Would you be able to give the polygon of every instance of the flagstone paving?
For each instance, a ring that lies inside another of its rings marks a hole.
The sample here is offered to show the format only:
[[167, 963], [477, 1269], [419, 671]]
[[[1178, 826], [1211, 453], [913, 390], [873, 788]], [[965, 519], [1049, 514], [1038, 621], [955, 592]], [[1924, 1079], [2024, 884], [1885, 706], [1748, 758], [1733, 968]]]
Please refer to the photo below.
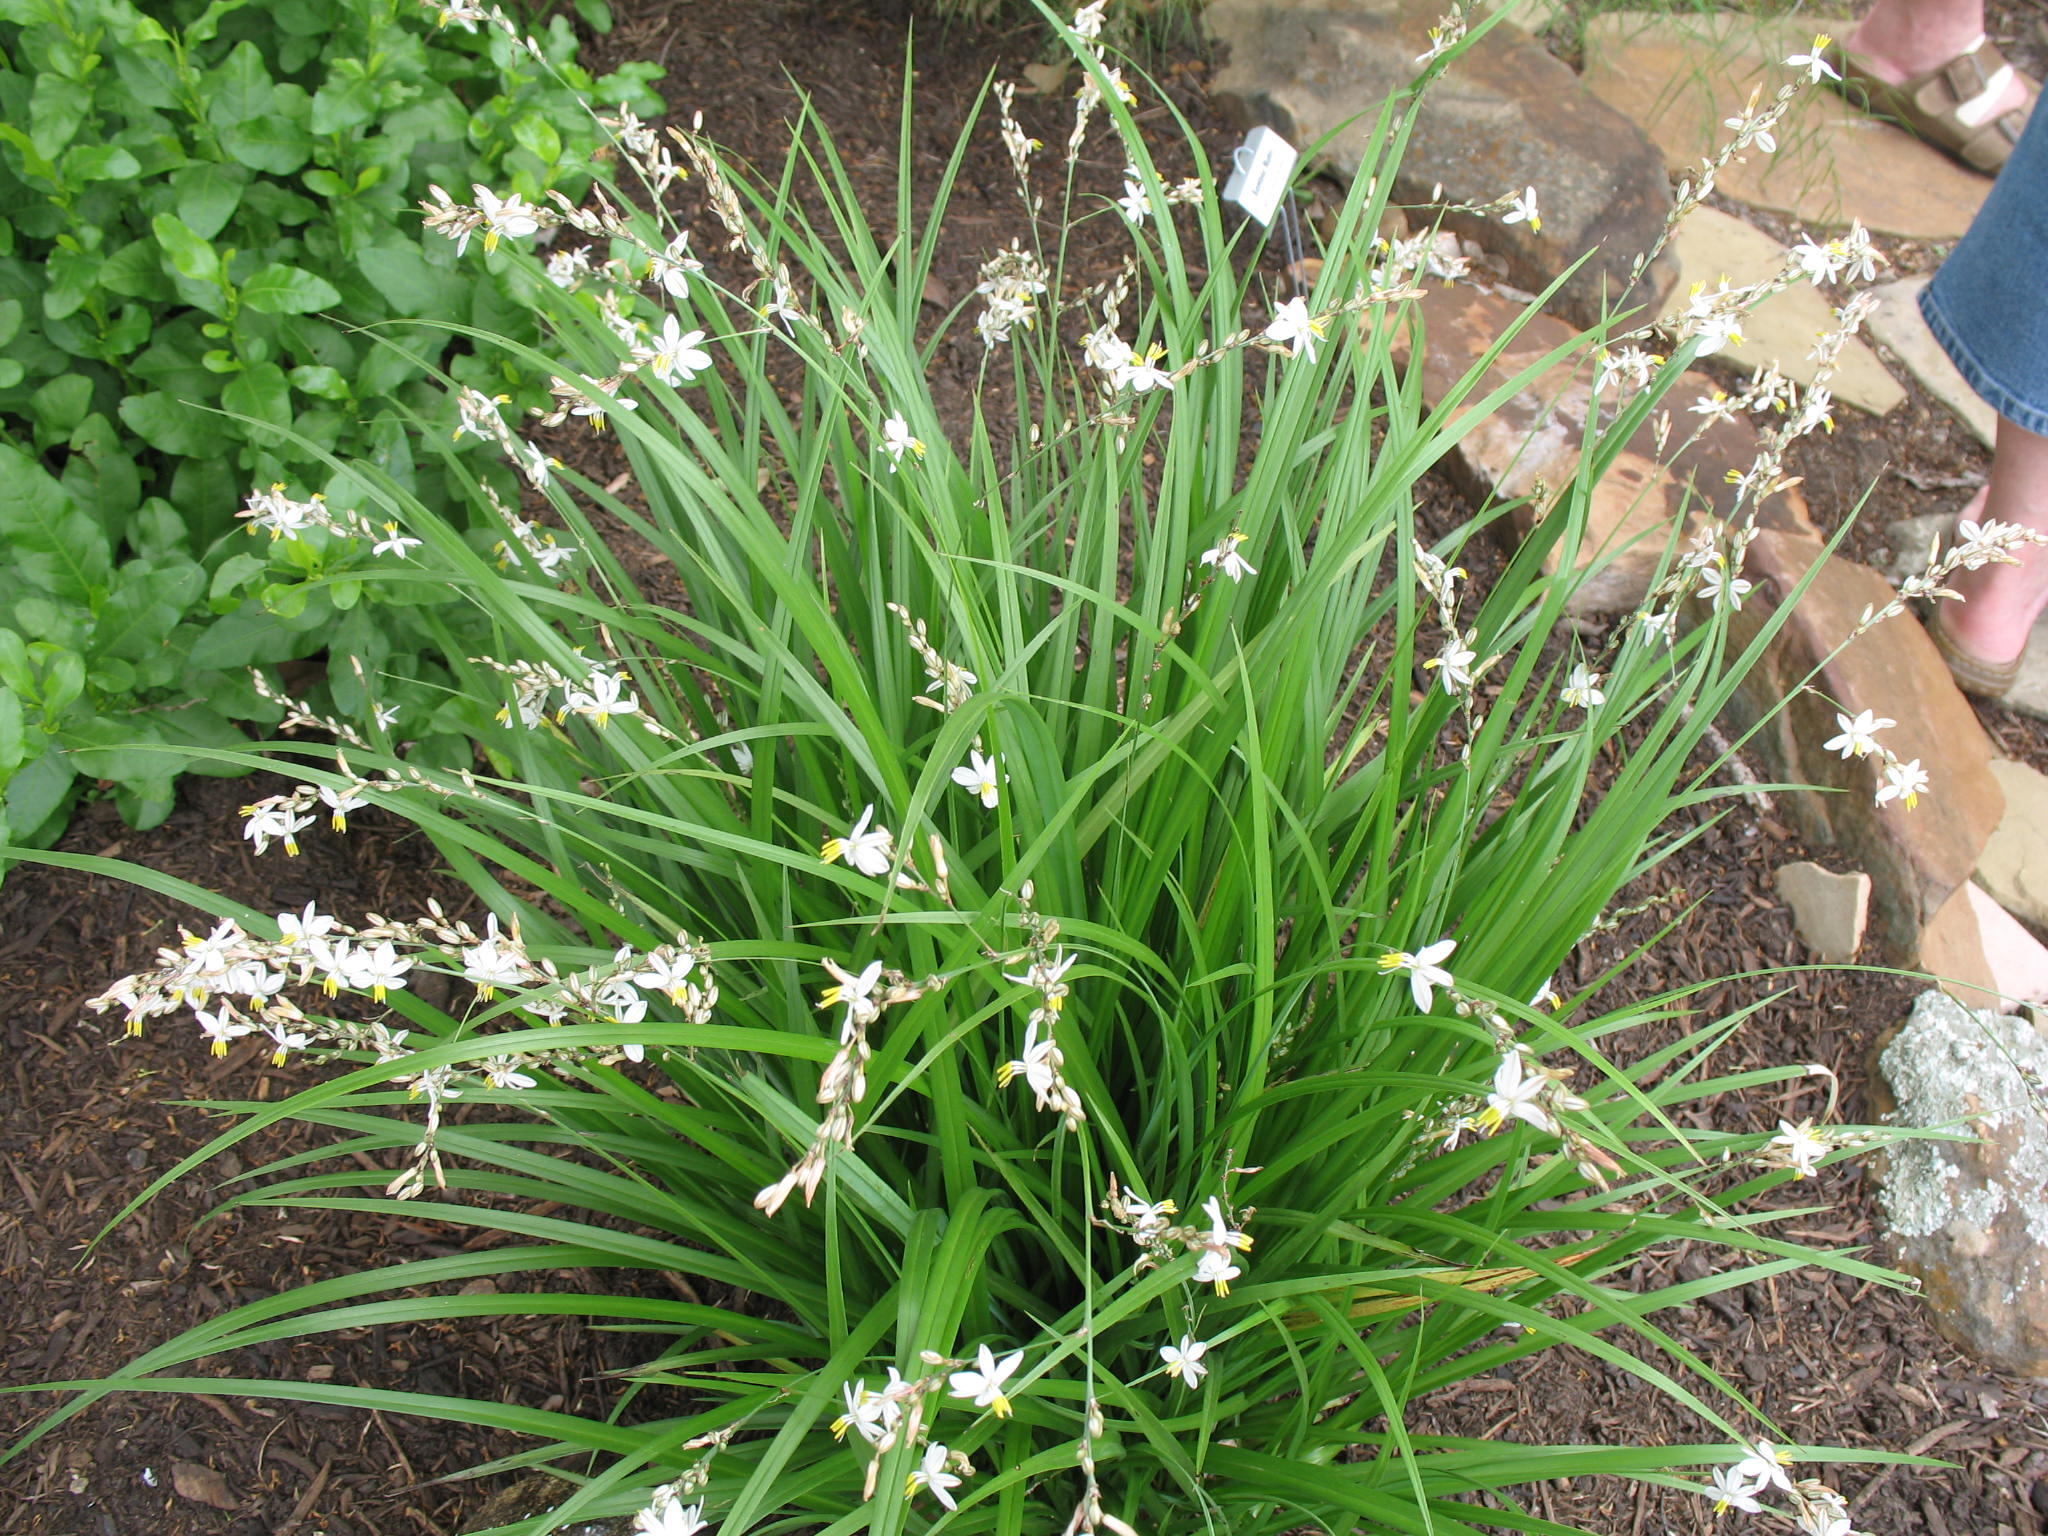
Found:
[[[1625, 293], [1632, 262], [1660, 233], [1672, 204], [1660, 154], [1632, 123], [1584, 90], [1575, 74], [1522, 28], [1505, 21], [1480, 35], [1428, 94], [1396, 176], [1395, 199], [1406, 204], [1485, 204], [1533, 185], [1540, 197], [1540, 219], [1509, 223], [1470, 214], [1447, 214], [1444, 227], [1476, 239], [1505, 260], [1516, 285], [1538, 292], [1585, 257], [1558, 294], [1553, 307], [1580, 326], [1597, 323], [1605, 308], [1658, 303], [1673, 277], [1661, 264], [1635, 293]], [[1423, 72], [1418, 62], [1443, 11], [1442, 0], [1209, 0], [1205, 25], [1229, 52], [1211, 85], [1212, 98], [1249, 121], [1270, 125], [1346, 180], [1371, 156], [1382, 109]]]
[[1929, 330], [1918, 307], [1918, 297], [1929, 279], [1917, 276], [1873, 287], [1880, 304], [1865, 324], [1873, 338], [1889, 349], [1918, 382], [1987, 446], [1994, 445], [1997, 416], [1991, 407], [1969, 386]]
[[[1760, 19], [1725, 11], [1703, 15], [1615, 11], [1586, 21], [1584, 86], [1640, 126], [1659, 145], [1674, 176], [1690, 175], [1730, 137], [1723, 120], [1742, 111], [1752, 89], [1762, 85], [1767, 96], [1786, 80], [1785, 58], [1808, 50], [1817, 30], [1845, 36], [1854, 21], [1808, 15]], [[1779, 130], [1776, 154], [1752, 152], [1720, 173], [1718, 188], [1732, 198], [1818, 226], [1845, 225], [1854, 217], [1873, 230], [1914, 239], [1952, 242], [1966, 230], [1991, 183], [1901, 129], [1857, 110], [1830, 90], [1803, 92]]]
[[[1680, 275], [1663, 316], [1682, 311], [1694, 283], [1711, 289], [1723, 279], [1734, 285], [1758, 283], [1782, 272], [1786, 248], [1748, 222], [1704, 205], [1689, 214], [1674, 233], [1672, 244]], [[1835, 327], [1833, 305], [1809, 284], [1802, 282], [1759, 303], [1744, 323], [1741, 338], [1716, 354], [1755, 372], [1774, 362], [1784, 376], [1804, 386], [1813, 382], [1818, 367], [1811, 353], [1816, 338]], [[1881, 416], [1903, 403], [1906, 393], [1867, 345], [1852, 339], [1845, 347], [1830, 385], [1835, 398]]]

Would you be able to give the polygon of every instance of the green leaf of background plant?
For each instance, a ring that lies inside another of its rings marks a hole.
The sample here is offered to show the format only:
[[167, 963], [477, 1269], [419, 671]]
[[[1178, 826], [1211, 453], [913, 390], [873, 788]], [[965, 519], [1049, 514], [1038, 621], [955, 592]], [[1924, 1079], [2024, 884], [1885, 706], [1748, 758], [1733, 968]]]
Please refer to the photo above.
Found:
[[57, 738], [75, 772], [89, 778], [122, 781], [166, 779], [172, 766], [161, 751], [151, 749], [159, 740], [150, 716], [128, 715], [118, 718], [96, 715], [67, 727]]
[[44, 264], [48, 281], [42, 293], [42, 311], [45, 321], [62, 320], [78, 312], [90, 299], [96, 286], [103, 263], [96, 253], [58, 248], [49, 252]]
[[29, 745], [25, 731], [25, 714], [20, 698], [11, 688], [0, 684], [0, 776], [11, 774], [23, 761]]
[[174, 290], [162, 270], [162, 247], [153, 236], [143, 236], [125, 244], [102, 263], [98, 278], [100, 286], [110, 292], [127, 297], [159, 302], [171, 299]]
[[360, 60], [335, 60], [336, 66], [353, 65], [353, 71], [333, 76], [313, 95], [309, 128], [316, 136], [337, 133], [368, 123], [380, 109], [380, 93], [376, 82], [362, 72]]
[[133, 458], [126, 450], [126, 440], [104, 415], [90, 414], [71, 435], [70, 452], [61, 481], [80, 508], [94, 517], [111, 539], [118, 540], [141, 501], [141, 477]]
[[334, 308], [342, 300], [339, 291], [325, 279], [305, 269], [274, 262], [255, 273], [239, 290], [242, 303], [262, 314], [299, 314]]
[[239, 163], [252, 169], [278, 176], [288, 176], [300, 170], [312, 155], [313, 137], [303, 125], [280, 114], [263, 114], [222, 128], [219, 133], [222, 146]]
[[241, 167], [202, 161], [176, 172], [170, 179], [174, 212], [197, 238], [210, 241], [217, 237], [238, 208], [250, 179], [248, 172]]
[[225, 410], [256, 419], [275, 431], [254, 425], [248, 428], [250, 440], [261, 446], [274, 446], [284, 441], [282, 432], [292, 426], [290, 387], [280, 366], [273, 362], [262, 362], [245, 369], [230, 380], [222, 392], [221, 403]]
[[193, 408], [167, 392], [155, 391], [126, 397], [119, 406], [120, 419], [152, 447], [183, 459], [201, 459], [224, 452], [232, 441], [218, 418]]
[[75, 136], [91, 108], [92, 93], [89, 87], [77, 81], [46, 73], [37, 75], [32, 89], [29, 106], [29, 137], [38, 154], [48, 161], [56, 161]]
[[66, 179], [76, 184], [129, 179], [141, 175], [142, 165], [126, 147], [108, 144], [78, 145], [65, 156], [62, 169]]
[[54, 742], [31, 763], [15, 772], [5, 787], [5, 804], [11, 839], [21, 846], [34, 846], [37, 841], [54, 835], [52, 829], [61, 830], [62, 817], [74, 792], [74, 772]]
[[[254, 42], [246, 39], [236, 44], [224, 60], [206, 76], [204, 98], [209, 122], [222, 134], [271, 112], [274, 95], [273, 83], [262, 54]], [[188, 30], [188, 37], [200, 30], [197, 24]], [[226, 7], [214, 6], [208, 12], [224, 11]]]
[[69, 493], [37, 463], [15, 447], [0, 442], [0, 544], [6, 547], [17, 574], [45, 592], [82, 602], [107, 578], [111, 556], [107, 539], [94, 520], [78, 508]]
[[462, 272], [432, 263], [417, 243], [394, 235], [359, 253], [354, 261], [358, 271], [400, 316], [445, 319], [466, 314], [472, 285]]
[[30, 396], [30, 408], [40, 432], [52, 439], [69, 436], [84, 420], [91, 404], [93, 391], [92, 381], [82, 374], [68, 373], [49, 380]]
[[559, 132], [539, 113], [527, 113], [520, 117], [513, 126], [514, 140], [548, 166], [552, 166], [561, 159], [562, 143]]
[[166, 212], [153, 216], [151, 226], [171, 271], [194, 282], [217, 285], [222, 281], [221, 257], [212, 242], [199, 236], [175, 214]]
[[319, 639], [288, 628], [252, 597], [233, 612], [214, 621], [195, 642], [187, 659], [196, 670], [224, 670], [295, 659], [319, 649]]
[[292, 387], [314, 398], [342, 401], [353, 398], [347, 380], [337, 368], [326, 365], [302, 365], [291, 370], [289, 376]]

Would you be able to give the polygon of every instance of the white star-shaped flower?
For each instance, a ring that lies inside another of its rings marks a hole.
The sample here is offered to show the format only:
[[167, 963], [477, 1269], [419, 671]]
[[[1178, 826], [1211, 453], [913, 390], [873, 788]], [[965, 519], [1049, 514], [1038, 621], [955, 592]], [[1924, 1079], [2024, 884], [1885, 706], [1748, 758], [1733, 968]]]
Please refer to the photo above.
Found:
[[1590, 710], [1604, 703], [1607, 695], [1598, 687], [1603, 675], [1591, 671], [1583, 662], [1573, 668], [1560, 692], [1560, 701], [1567, 706]]
[[1488, 1110], [1499, 1124], [1516, 1117], [1552, 1135], [1561, 1134], [1561, 1129], [1551, 1112], [1539, 1101], [1549, 1081], [1540, 1073], [1525, 1074], [1525, 1064], [1521, 1051], [1510, 1049], [1504, 1053], [1495, 1073], [1492, 1090], [1488, 1096]]
[[1315, 359], [1315, 343], [1325, 336], [1326, 324], [1324, 320], [1310, 315], [1304, 299], [1298, 296], [1280, 304], [1264, 333], [1267, 339], [1288, 346], [1293, 356]]
[[927, 1446], [919, 1464], [908, 1476], [905, 1496], [914, 1495], [919, 1488], [929, 1488], [944, 1507], [950, 1510], [958, 1508], [950, 1491], [961, 1483], [961, 1477], [944, 1470], [951, 1453], [946, 1445], [934, 1442]]
[[1155, 388], [1171, 390], [1174, 382], [1171, 373], [1157, 365], [1166, 352], [1163, 346], [1155, 344], [1141, 357], [1134, 356], [1115, 370], [1113, 377], [1117, 387], [1128, 386], [1135, 393], [1146, 393]]
[[540, 226], [541, 210], [524, 202], [516, 193], [502, 200], [482, 185], [472, 185], [478, 207], [483, 214], [484, 245], [487, 251], [494, 251], [502, 237], [521, 238], [535, 234]]
[[1426, 670], [1437, 670], [1446, 693], [1455, 697], [1461, 689], [1469, 689], [1473, 683], [1472, 666], [1478, 654], [1464, 641], [1454, 637], [1447, 640], [1440, 655], [1423, 663]]
[[1795, 1171], [1801, 1179], [1816, 1174], [1819, 1160], [1832, 1150], [1832, 1144], [1824, 1137], [1817, 1134], [1810, 1118], [1794, 1125], [1782, 1119], [1778, 1122], [1780, 1134], [1772, 1139], [1769, 1145], [1776, 1157]]
[[1752, 590], [1753, 584], [1740, 577], [1730, 577], [1724, 563], [1717, 562], [1707, 566], [1701, 571], [1700, 596], [1718, 607], [1725, 606], [1734, 610], [1740, 610], [1743, 598]]
[[1845, 760], [1851, 757], [1862, 757], [1879, 750], [1873, 734], [1877, 731], [1895, 726], [1897, 722], [1889, 718], [1877, 718], [1872, 710], [1864, 709], [1853, 718], [1837, 712], [1836, 719], [1841, 733], [1823, 743], [1823, 750], [1837, 752]]
[[986, 755], [978, 749], [971, 751], [969, 763], [953, 769], [950, 777], [956, 784], [976, 794], [985, 808], [994, 810], [999, 802], [999, 787], [1008, 777], [1000, 768], [999, 757]]
[[706, 334], [700, 328], [684, 332], [676, 315], [669, 314], [651, 346], [636, 345], [632, 349], [632, 356], [660, 382], [671, 385], [691, 383], [696, 374], [712, 366], [712, 356], [699, 345]]
[[1159, 1353], [1166, 1366], [1166, 1375], [1180, 1379], [1190, 1389], [1197, 1387], [1201, 1379], [1211, 1368], [1202, 1362], [1210, 1344], [1183, 1334], [1178, 1343], [1161, 1346]]
[[1511, 224], [1527, 221], [1533, 233], [1541, 230], [1541, 219], [1537, 205], [1537, 195], [1534, 186], [1527, 186], [1519, 196], [1512, 199], [1500, 218], [1501, 224]]
[[1440, 986], [1448, 988], [1454, 984], [1452, 974], [1440, 964], [1456, 950], [1457, 941], [1445, 938], [1415, 953], [1396, 951], [1381, 956], [1378, 963], [1382, 973], [1407, 972], [1410, 977], [1411, 991], [1417, 1010], [1427, 1012], [1433, 1004], [1433, 988]]
[[1008, 1417], [1012, 1410], [1002, 1387], [1021, 1365], [1024, 1353], [1016, 1351], [998, 1360], [987, 1344], [978, 1347], [975, 1367], [950, 1374], [948, 1390], [950, 1396], [968, 1401], [976, 1408], [990, 1409], [999, 1417]]
[[1200, 554], [1198, 563], [1216, 567], [1234, 582], [1240, 582], [1245, 575], [1257, 575], [1257, 570], [1239, 554], [1240, 547], [1248, 538], [1243, 532], [1234, 531], [1225, 535], [1216, 546]]
[[854, 826], [844, 836], [828, 839], [821, 847], [821, 857], [827, 864], [844, 858], [847, 864], [860, 873], [879, 878], [888, 875], [894, 857], [893, 836], [887, 827], [871, 826], [875, 808], [869, 803]]
[[1719, 1466], [1713, 1470], [1710, 1491], [1715, 1500], [1714, 1509], [1718, 1515], [1732, 1508], [1747, 1513], [1762, 1513], [1763, 1507], [1755, 1496], [1763, 1486], [1743, 1475], [1740, 1467]]
[[1838, 80], [1842, 79], [1840, 73], [1825, 56], [1832, 40], [1828, 34], [1821, 33], [1814, 36], [1809, 52], [1790, 55], [1783, 61], [1788, 68], [1805, 70], [1809, 83], [1817, 83], [1824, 78]]
[[923, 459], [927, 446], [911, 433], [906, 419], [900, 414], [893, 414], [884, 422], [882, 446], [890, 456], [889, 470], [893, 473], [907, 452], [917, 459]]
[[1882, 806], [1895, 799], [1900, 800], [1906, 810], [1915, 810], [1921, 792], [1929, 787], [1930, 779], [1922, 767], [1919, 758], [1903, 763], [1895, 762], [1888, 765], [1885, 771], [1885, 781], [1875, 792], [1875, 804]]

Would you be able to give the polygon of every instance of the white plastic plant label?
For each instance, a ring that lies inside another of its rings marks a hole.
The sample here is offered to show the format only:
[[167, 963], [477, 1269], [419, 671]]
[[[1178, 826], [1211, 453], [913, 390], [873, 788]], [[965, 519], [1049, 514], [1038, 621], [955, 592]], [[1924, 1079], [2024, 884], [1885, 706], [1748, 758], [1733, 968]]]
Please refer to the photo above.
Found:
[[1222, 194], [1226, 200], [1235, 202], [1262, 225], [1270, 225], [1300, 156], [1296, 150], [1273, 129], [1263, 126], [1253, 128], [1244, 142], [1232, 153], [1233, 169]]

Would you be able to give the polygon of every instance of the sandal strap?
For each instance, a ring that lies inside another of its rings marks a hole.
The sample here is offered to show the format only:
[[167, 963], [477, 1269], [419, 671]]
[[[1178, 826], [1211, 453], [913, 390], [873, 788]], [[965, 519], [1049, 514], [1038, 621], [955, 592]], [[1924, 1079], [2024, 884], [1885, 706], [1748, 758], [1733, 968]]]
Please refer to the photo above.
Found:
[[[1996, 175], [2010, 156], [2038, 94], [2038, 86], [2011, 67], [1987, 37], [1980, 37], [1970, 49], [1934, 69], [1897, 85], [1883, 81], [1841, 44], [1831, 44], [1828, 55], [1842, 73], [1843, 89], [1870, 111], [1895, 118], [1909, 130], [1985, 174]], [[2026, 87], [2026, 103], [1984, 123], [1973, 122], [1967, 114], [1971, 104], [1989, 101], [1991, 93], [2002, 89], [2015, 77]]]
[[[2010, 68], [1985, 39], [1981, 39], [1972, 49], [1954, 58], [1933, 73], [1945, 84], [1954, 106], [1961, 107], [1989, 92], [2000, 74], [2009, 74]], [[1983, 56], [1987, 51], [1999, 61], [1990, 71], [1986, 71]]]
[[2025, 126], [2029, 113], [2026, 107], [2009, 111], [1993, 121], [1957, 149], [1957, 153], [1968, 165], [1994, 176], [2010, 157]]

